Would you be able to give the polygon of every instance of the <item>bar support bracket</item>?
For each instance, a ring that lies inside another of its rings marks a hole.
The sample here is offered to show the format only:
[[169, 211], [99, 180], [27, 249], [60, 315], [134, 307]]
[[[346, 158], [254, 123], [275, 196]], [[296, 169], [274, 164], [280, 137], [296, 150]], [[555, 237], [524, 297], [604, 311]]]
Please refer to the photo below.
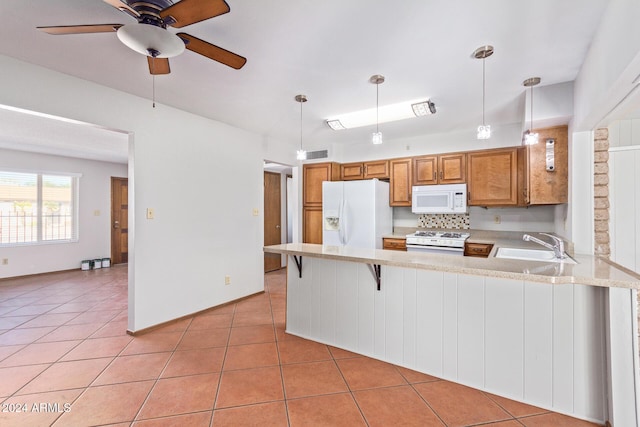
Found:
[[379, 264], [368, 264], [368, 266], [376, 282], [377, 286], [377, 290], [380, 291], [381, 287], [381, 265]]
[[302, 256], [298, 257], [297, 255], [292, 255], [293, 259], [294, 258], [299, 274], [299, 278], [302, 278]]

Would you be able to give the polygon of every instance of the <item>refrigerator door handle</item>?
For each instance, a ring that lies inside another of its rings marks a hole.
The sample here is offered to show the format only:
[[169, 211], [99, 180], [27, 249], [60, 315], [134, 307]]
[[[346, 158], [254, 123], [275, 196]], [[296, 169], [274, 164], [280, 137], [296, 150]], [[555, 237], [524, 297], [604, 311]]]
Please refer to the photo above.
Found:
[[343, 245], [346, 245], [347, 241], [348, 232], [347, 213], [347, 201], [343, 198], [342, 210], [343, 230]]

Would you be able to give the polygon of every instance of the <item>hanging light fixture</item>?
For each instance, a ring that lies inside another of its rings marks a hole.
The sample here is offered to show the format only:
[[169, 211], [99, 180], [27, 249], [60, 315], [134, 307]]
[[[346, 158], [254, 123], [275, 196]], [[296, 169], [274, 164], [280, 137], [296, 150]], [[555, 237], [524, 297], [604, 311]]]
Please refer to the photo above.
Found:
[[538, 85], [542, 80], [538, 77], [533, 77], [525, 80], [522, 84], [526, 87], [530, 87], [531, 90], [530, 95], [530, 126], [529, 130], [525, 131], [524, 134], [523, 143], [526, 145], [532, 145], [538, 143], [538, 133], [533, 133], [533, 86]]
[[376, 85], [376, 132], [373, 133], [372, 138], [372, 143], [377, 145], [383, 143], [382, 134], [379, 130], [378, 125], [379, 127], [379, 85], [383, 83], [385, 80], [384, 76], [380, 75], [374, 75], [370, 77], [369, 82]]
[[303, 103], [307, 102], [307, 98], [306, 95], [301, 94], [295, 96], [295, 101], [300, 103], [300, 148], [297, 152], [297, 157], [296, 155], [297, 160], [306, 160], [307, 154], [305, 150], [303, 150], [302, 143], [303, 136], [302, 129], [303, 122], [302, 107]]
[[490, 139], [491, 133], [490, 125], [486, 125], [485, 120], [485, 90], [486, 86], [485, 79], [485, 59], [493, 54], [494, 50], [493, 46], [486, 45], [478, 48], [474, 51], [473, 56], [477, 59], [482, 59], [483, 74], [482, 83], [482, 123], [477, 129], [477, 139], [480, 140]]

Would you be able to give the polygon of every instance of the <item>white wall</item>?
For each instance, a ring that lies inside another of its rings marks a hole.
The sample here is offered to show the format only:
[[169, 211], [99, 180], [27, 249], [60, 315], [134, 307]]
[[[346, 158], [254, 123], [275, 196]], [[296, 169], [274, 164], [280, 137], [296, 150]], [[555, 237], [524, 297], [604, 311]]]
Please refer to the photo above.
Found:
[[611, 0], [604, 15], [581, 68], [575, 81], [574, 120], [576, 131], [587, 131], [595, 129], [630, 92], [635, 86], [632, 81], [640, 74], [640, 8], [640, 2], [633, 0]]
[[[9, 260], [8, 265], [0, 265], [0, 278], [10, 277], [80, 268], [80, 262], [84, 259], [110, 257], [110, 239], [111, 235], [110, 216], [111, 188], [110, 189], [110, 177], [127, 177], [127, 165], [57, 156], [0, 149], [0, 168], [22, 169], [37, 172], [47, 172], [78, 173], [82, 175], [79, 181], [79, 241], [74, 243], [32, 245], [0, 248], [0, 259], [5, 258]], [[95, 211], [99, 211], [99, 216], [94, 215]]]
[[[130, 184], [130, 225], [134, 237], [130, 243], [129, 328], [134, 331], [252, 294], [263, 290], [263, 215], [252, 216], [253, 208], [263, 209], [263, 158], [292, 165], [295, 151], [255, 134], [160, 104], [153, 108], [150, 101], [0, 55], [0, 68], [3, 72], [0, 103], [91, 123], [131, 133]], [[155, 220], [146, 220], [144, 210], [150, 207], [155, 209]], [[231, 275], [231, 285], [224, 286], [224, 275]]]

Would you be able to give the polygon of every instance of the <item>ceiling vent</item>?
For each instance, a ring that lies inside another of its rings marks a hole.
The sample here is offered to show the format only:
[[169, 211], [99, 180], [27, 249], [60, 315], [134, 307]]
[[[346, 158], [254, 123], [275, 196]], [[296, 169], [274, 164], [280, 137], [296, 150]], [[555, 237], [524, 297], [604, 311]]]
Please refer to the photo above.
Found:
[[308, 151], [306, 156], [306, 160], [317, 159], [324, 159], [328, 158], [328, 150], [320, 150], [316, 151]]

